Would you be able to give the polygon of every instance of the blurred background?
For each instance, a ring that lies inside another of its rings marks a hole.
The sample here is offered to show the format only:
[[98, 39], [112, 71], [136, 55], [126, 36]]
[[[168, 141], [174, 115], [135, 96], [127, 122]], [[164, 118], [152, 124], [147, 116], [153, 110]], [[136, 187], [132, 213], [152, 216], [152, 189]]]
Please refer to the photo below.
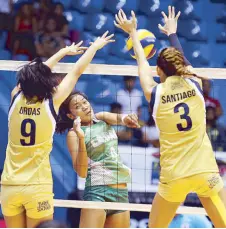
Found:
[[[0, 60], [16, 60], [27, 61], [39, 56], [44, 60], [66, 45], [83, 40], [86, 45], [107, 30], [115, 34], [116, 42], [107, 46], [96, 54], [93, 63], [107, 64], [136, 65], [136, 61], [131, 58], [125, 47], [126, 36], [113, 25], [114, 16], [121, 7], [128, 14], [134, 9], [138, 20], [138, 29], [147, 29], [154, 33], [157, 39], [156, 46], [158, 50], [169, 45], [167, 37], [158, 31], [158, 24], [162, 22], [161, 11], [167, 11], [168, 5], [172, 5], [182, 12], [178, 27], [178, 34], [187, 59], [191, 62], [194, 67], [209, 67], [224, 68], [226, 64], [226, 0], [104, 0], [0, 0]], [[93, 75], [83, 75], [76, 86], [77, 89], [87, 94], [96, 112], [103, 111], [110, 111], [116, 113], [125, 113], [134, 112], [138, 114], [140, 121], [141, 129], [134, 130], [123, 127], [115, 127], [120, 141], [119, 152], [124, 162], [132, 168], [132, 182], [129, 188], [130, 192], [130, 202], [137, 203], [151, 203], [157, 188], [159, 173], [159, 137], [153, 120], [149, 113], [148, 105], [145, 100], [138, 80], [133, 77]], [[226, 116], [224, 107], [226, 107], [226, 80], [203, 81], [207, 115], [207, 131], [215, 151], [222, 177], [226, 180]], [[71, 161], [66, 145], [65, 136], [54, 135], [54, 147], [51, 157], [51, 161], [54, 180], [54, 188], [55, 198], [76, 200], [81, 198], [84, 186], [84, 180], [78, 178], [73, 169]], [[5, 157], [5, 150], [7, 142], [7, 116], [10, 100], [10, 93], [16, 83], [15, 72], [0, 71], [0, 116], [1, 122], [0, 143], [0, 168], [2, 168]], [[78, 226], [80, 209], [55, 208], [55, 219], [65, 222], [70, 226], [74, 227]], [[146, 227], [149, 214], [133, 212], [131, 216], [131, 227]], [[195, 195], [189, 195], [184, 205], [200, 206], [200, 202]], [[64, 58], [61, 62], [73, 63], [79, 58], [70, 56]], [[156, 65], [156, 55], [150, 61], [150, 65]], [[189, 223], [185, 220], [187, 224], [183, 225], [177, 224], [177, 227], [188, 227]], [[205, 219], [200, 220], [204, 223], [199, 225], [205, 227]], [[199, 220], [194, 218], [193, 222]]]

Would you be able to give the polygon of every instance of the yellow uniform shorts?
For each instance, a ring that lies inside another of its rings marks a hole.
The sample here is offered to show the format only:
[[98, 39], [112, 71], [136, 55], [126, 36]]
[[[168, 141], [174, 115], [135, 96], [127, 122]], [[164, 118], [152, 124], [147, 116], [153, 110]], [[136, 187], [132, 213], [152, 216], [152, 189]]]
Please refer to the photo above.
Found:
[[1, 185], [1, 202], [2, 212], [4, 216], [14, 216], [26, 211], [26, 216], [34, 219], [38, 219], [52, 215], [54, 213], [53, 198], [53, 189], [52, 185], [37, 185], [15, 186]]
[[220, 173], [201, 173], [195, 175], [175, 180], [171, 181], [167, 183], [159, 183], [158, 192], [160, 196], [161, 196], [166, 200], [170, 202], [183, 202], [188, 194], [191, 193], [196, 193], [198, 196], [203, 197], [210, 197], [214, 195], [217, 195], [220, 190], [224, 187], [224, 184], [222, 179], [219, 174]]

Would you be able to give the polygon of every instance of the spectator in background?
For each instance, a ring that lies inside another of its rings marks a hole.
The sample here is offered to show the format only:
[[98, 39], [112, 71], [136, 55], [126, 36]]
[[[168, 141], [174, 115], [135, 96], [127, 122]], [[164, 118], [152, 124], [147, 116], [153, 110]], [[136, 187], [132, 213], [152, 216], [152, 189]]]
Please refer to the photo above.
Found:
[[36, 38], [36, 44], [35, 42], [37, 54], [41, 57], [46, 58], [48, 58], [58, 51], [62, 48], [65, 47], [65, 43], [63, 38], [57, 33], [57, 23], [54, 17], [52, 16], [48, 18], [47, 18], [44, 29], [44, 31], [39, 33]]
[[226, 149], [226, 131], [224, 127], [219, 124], [217, 124], [217, 119], [218, 119], [216, 110], [218, 109], [215, 107], [209, 106], [207, 107], [206, 108], [206, 121], [207, 133], [209, 137], [214, 151], [225, 151]]
[[115, 102], [110, 105], [110, 109], [112, 113], [121, 114], [122, 114], [122, 105], [119, 103]]
[[33, 14], [32, 5], [27, 3], [22, 5], [17, 15], [15, 20], [14, 31], [17, 32], [32, 32], [36, 33], [37, 31], [37, 21]]
[[142, 119], [142, 106], [139, 106], [137, 109], [138, 122], [140, 126], [140, 128], [137, 128], [131, 129], [133, 138], [132, 139], [132, 144], [136, 146], [142, 147], [146, 147], [147, 145], [147, 144], [143, 142], [143, 135], [142, 128], [145, 124], [145, 123]]
[[160, 148], [159, 136], [159, 132], [156, 127], [155, 122], [152, 116], [152, 112], [149, 108], [149, 118], [145, 125], [142, 129], [143, 137], [143, 142], [148, 145], [158, 148]]
[[33, 14], [32, 6], [33, 5], [25, 3], [27, 4], [23, 4], [19, 10], [18, 14], [16, 16], [14, 25], [14, 29], [13, 50], [13, 55], [20, 54], [25, 54], [29, 55], [30, 59], [34, 58], [35, 56], [34, 37], [34, 33], [38, 32], [37, 31], [37, 21]]
[[122, 106], [122, 112], [125, 113], [137, 113], [138, 107], [142, 105], [142, 97], [143, 93], [139, 90], [135, 88], [135, 84], [136, 78], [131, 76], [124, 76], [124, 89], [120, 89], [117, 93], [117, 102], [121, 104]]
[[[119, 142], [122, 143], [126, 144], [129, 143], [132, 137], [132, 131], [128, 128], [126, 126], [116, 125], [117, 126], [113, 126], [117, 134]], [[118, 114], [122, 114], [122, 105], [119, 103], [115, 102], [110, 105], [110, 112]]]
[[211, 88], [211, 84], [209, 80], [204, 80], [202, 81], [203, 87], [203, 92], [206, 105], [206, 107], [210, 107], [209, 106], [216, 108], [216, 113], [217, 117], [220, 117], [223, 113], [223, 111], [220, 103], [219, 100], [215, 99], [210, 96]]
[[64, 6], [60, 3], [56, 3], [54, 6], [53, 13], [54, 11], [54, 16], [57, 23], [57, 27], [56, 29], [60, 36], [65, 37], [67, 38], [69, 34], [68, 22], [65, 16], [63, 15], [64, 11]]
[[34, 10], [37, 22], [37, 25], [38, 31], [42, 31], [44, 28], [44, 24], [47, 19], [47, 18], [50, 13], [51, 8], [52, 10], [52, 1], [50, 0], [37, 0], [39, 1], [35, 1], [33, 5]]
[[139, 106], [137, 109], [137, 113], [139, 125], [142, 127], [145, 125], [145, 121], [142, 120], [142, 106]]
[[177, 214], [172, 221], [169, 226], [169, 228], [211, 228], [213, 227], [211, 223], [207, 218], [206, 216], [201, 215], [197, 215], [187, 214], [185, 215]]
[[[120, 143], [127, 144], [131, 144], [133, 145], [142, 147], [146, 145], [143, 144], [142, 138], [143, 140], [143, 135], [141, 129], [139, 128], [134, 128], [132, 129], [125, 126], [114, 126], [114, 128], [116, 132]], [[119, 103], [115, 102], [110, 105], [110, 112], [120, 114], [122, 114], [122, 105]], [[145, 124], [144, 123], [141, 119], [141, 112], [142, 110], [140, 105], [137, 110], [138, 122], [141, 127]]]
[[12, 23], [12, 19], [11, 14], [12, 10], [13, 0], [0, 0], [0, 30], [11, 30]]

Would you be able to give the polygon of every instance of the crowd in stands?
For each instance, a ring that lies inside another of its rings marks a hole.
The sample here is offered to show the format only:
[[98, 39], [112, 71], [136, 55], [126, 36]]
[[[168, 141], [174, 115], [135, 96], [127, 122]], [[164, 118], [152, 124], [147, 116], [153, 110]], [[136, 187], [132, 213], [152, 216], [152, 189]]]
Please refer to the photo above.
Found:
[[5, 49], [6, 48], [11, 51], [13, 60], [17, 54], [21, 54], [26, 55], [29, 60], [33, 59], [35, 57], [39, 56], [44, 59], [50, 57], [55, 53], [61, 48], [72, 43], [69, 35], [68, 22], [65, 16], [63, 15], [64, 11], [64, 6], [60, 3], [54, 3], [50, 0], [39, 0], [31, 2], [29, 1], [19, 5], [19, 9], [15, 9], [14, 5], [12, 0], [2, 0], [0, 7], [0, 30], [4, 30], [8, 31], [8, 36], [6, 45]]

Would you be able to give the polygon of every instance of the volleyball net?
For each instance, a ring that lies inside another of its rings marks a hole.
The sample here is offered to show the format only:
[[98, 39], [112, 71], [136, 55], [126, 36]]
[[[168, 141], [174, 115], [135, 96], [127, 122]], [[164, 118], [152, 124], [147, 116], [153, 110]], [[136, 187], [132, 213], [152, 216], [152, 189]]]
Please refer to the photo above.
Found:
[[[155, 193], [157, 190], [157, 184], [153, 185], [150, 180], [152, 175], [148, 174], [154, 169], [151, 167], [146, 168], [146, 160], [150, 159], [150, 163], [153, 163], [152, 157], [146, 148], [140, 149], [140, 153], [135, 154], [138, 150], [127, 145], [124, 149], [121, 147], [122, 151], [120, 154], [123, 160], [132, 170], [132, 181], [135, 173], [139, 173], [142, 169], [148, 179], [144, 179], [143, 184], [138, 182], [138, 184], [134, 183], [129, 184], [129, 191], [132, 192], [134, 191], [139, 192]], [[124, 210], [144, 212], [150, 212], [151, 208], [151, 204], [118, 203], [106, 202], [96, 202], [76, 200], [55, 199], [55, 207], [66, 208], [108, 209], [111, 210]], [[102, 75], [106, 77], [111, 76], [115, 77], [126, 76], [138, 76], [138, 67], [130, 65], [116, 65], [94, 64], [90, 64], [84, 73], [84, 74], [95, 75]], [[218, 79], [222, 80], [226, 79], [226, 69], [214, 68], [194, 68], [194, 72], [198, 75], [210, 78], [211, 79]], [[4, 75], [4, 71], [17, 71], [27, 63], [26, 61], [8, 61], [0, 60], [0, 74]], [[200, 207], [190, 207], [180, 206], [177, 212], [179, 214], [194, 214], [207, 215], [204, 209]], [[58, 63], [53, 71], [57, 73], [67, 73], [72, 69], [73, 65], [72, 63]], [[66, 167], [66, 164], [61, 164], [62, 155], [52, 160], [53, 164], [61, 166], [63, 171]], [[221, 152], [216, 152], [216, 158], [223, 163], [226, 162], [226, 156]], [[65, 185], [65, 190], [70, 191], [70, 178], [66, 185], [65, 179], [69, 178], [65, 175], [60, 185]], [[140, 163], [138, 168], [131, 162], [133, 161], [137, 162], [140, 160], [144, 160], [144, 167], [142, 168]], [[78, 178], [78, 185], [81, 191], [84, 187], [84, 183]], [[150, 70], [153, 74], [153, 76], [157, 76], [156, 67], [150, 67]], [[71, 168], [67, 175], [74, 173], [73, 168]], [[1, 98], [3, 98], [5, 92], [0, 92]], [[65, 154], [66, 160], [70, 160], [66, 152]], [[7, 129], [3, 131], [7, 136]], [[0, 87], [5, 83], [2, 80]], [[137, 175], [137, 181], [141, 175]], [[10, 85], [8, 89], [13, 89]], [[159, 161], [156, 158], [154, 162]], [[70, 163], [68, 161], [67, 167]], [[131, 148], [130, 152], [127, 151]], [[92, 87], [95, 85], [89, 85]], [[63, 141], [65, 145], [65, 140]], [[60, 172], [57, 171], [56, 174]], [[82, 79], [82, 77], [78, 80]]]

